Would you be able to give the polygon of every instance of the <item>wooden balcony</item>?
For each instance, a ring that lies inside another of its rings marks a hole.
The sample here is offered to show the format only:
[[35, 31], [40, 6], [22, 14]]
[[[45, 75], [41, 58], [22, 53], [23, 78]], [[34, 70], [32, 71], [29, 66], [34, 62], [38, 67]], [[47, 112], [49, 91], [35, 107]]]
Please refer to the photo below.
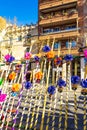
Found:
[[65, 31], [62, 32], [58, 32], [44, 35], [39, 36], [39, 40], [53, 39], [55, 38], [56, 39], [60, 39], [58, 40], [63, 39], [72, 39], [74, 37], [78, 37], [80, 34], [78, 30], [71, 30], [67, 31], [63, 32]]
[[53, 1], [55, 0], [51, 1], [48, 0], [47, 2], [43, 2], [39, 4], [39, 10], [44, 10], [45, 9], [54, 7], [66, 4], [76, 2], [79, 0], [57, 0]]
[[27, 40], [29, 41], [24, 41], [23, 46], [26, 47], [31, 45], [31, 40]]
[[[79, 56], [80, 55], [78, 51], [78, 47], [74, 47], [72, 48], [71, 49], [70, 54]], [[69, 54], [69, 50], [66, 48], [62, 48], [60, 51], [60, 55], [63, 56], [67, 54]], [[54, 55], [58, 55], [58, 50], [54, 50]], [[45, 53], [44, 52], [40, 52], [41, 56], [45, 56]]]
[[[78, 48], [79, 47], [73, 47], [70, 52], [70, 54], [75, 55], [79, 55]], [[63, 49], [60, 50], [60, 55], [63, 55], [61, 56], [68, 54], [69, 54], [69, 52], [67, 48]], [[58, 51], [54, 51], [55, 55], [58, 55]]]
[[59, 23], [60, 25], [60, 22], [64, 22], [63, 23], [67, 21], [69, 21], [70, 23], [70, 21], [78, 18], [78, 13], [76, 13], [74, 14], [69, 17], [68, 15], [64, 16], [52, 17], [54, 18], [48, 19], [42, 19], [39, 23], [39, 25], [44, 25], [56, 23], [58, 24]]
[[6, 45], [5, 43], [5, 48], [8, 49], [12, 48], [12, 45], [7, 43]]

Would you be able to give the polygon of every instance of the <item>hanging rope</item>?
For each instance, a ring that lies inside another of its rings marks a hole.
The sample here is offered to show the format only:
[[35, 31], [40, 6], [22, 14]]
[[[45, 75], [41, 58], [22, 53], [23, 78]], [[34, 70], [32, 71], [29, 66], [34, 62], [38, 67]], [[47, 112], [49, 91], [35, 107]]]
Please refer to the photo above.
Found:
[[58, 92], [57, 91], [57, 87], [56, 90], [54, 100], [54, 108], [53, 109], [55, 110], [53, 110], [52, 123], [52, 130], [54, 130], [55, 122], [55, 115], [56, 111], [55, 108], [56, 110], [57, 100], [57, 96]]
[[[13, 98], [10, 109], [9, 115], [11, 118], [12, 111], [16, 109], [14, 109], [14, 105], [16, 97], [17, 96], [13, 97]], [[21, 78], [22, 73], [21, 71], [18, 79], [18, 83], [17, 81], [18, 85]], [[9, 122], [9, 121], [8, 119], [6, 126], [6, 130], [8, 130]], [[16, 75], [16, 77], [14, 81], [15, 84], [16, 82], [16, 80], [18, 75]]]
[[68, 122], [68, 92], [70, 79], [70, 64], [67, 64], [67, 70], [66, 68], [67, 72], [67, 80], [66, 93], [66, 99], [65, 112], [65, 123], [64, 130], [67, 130]]
[[59, 119], [58, 130], [61, 130], [62, 124], [62, 105], [63, 97], [63, 93], [61, 93], [60, 98], [60, 102], [59, 115]]
[[[32, 115], [31, 119], [30, 123], [31, 121], [29, 129], [31, 129], [33, 126], [34, 117], [36, 113], [37, 100], [38, 102], [39, 100], [38, 99], [40, 95], [41, 92], [39, 91], [42, 91], [42, 85], [40, 89], [39, 87], [39, 90], [36, 91], [36, 96], [34, 100], [35, 101], [34, 104], [32, 112], [32, 113], [31, 117]], [[26, 129], [24, 130], [27, 130], [27, 126]], [[37, 68], [38, 70], [38, 65]], [[41, 64], [41, 66], [42, 66], [42, 65]], [[42, 68], [41, 69], [42, 71]]]
[[[40, 130], [43, 130], [44, 121], [45, 111], [46, 104], [47, 98], [47, 93], [45, 94], [44, 103], [43, 110], [42, 117]], [[47, 90], [49, 83], [49, 77], [50, 73], [51, 61], [49, 61], [48, 70], [47, 81], [46, 86], [46, 90]], [[55, 40], [54, 38], [52, 46], [52, 51], [53, 49]], [[46, 130], [48, 129], [48, 124], [46, 127]], [[49, 38], [48, 41], [47, 46], [49, 43]], [[49, 113], [49, 115], [50, 115], [50, 114]]]
[[[44, 103], [43, 110], [42, 117], [40, 130], [43, 130], [44, 121], [45, 111], [46, 104], [47, 98], [47, 93], [45, 94]], [[52, 62], [49, 62], [48, 69], [48, 74], [47, 78], [46, 89], [48, 88], [49, 79], [50, 71], [50, 63]]]
[[86, 96], [84, 96], [84, 111], [83, 124], [83, 130], [87, 130], [87, 124], [86, 126], [87, 122], [86, 111]]
[[[18, 110], [20, 106], [23, 92], [24, 88], [24, 85], [23, 84], [25, 80], [25, 74], [23, 78], [22, 81], [22, 87], [20, 91], [19, 98], [17, 105], [16, 112], [15, 116], [13, 120], [14, 124], [13, 122], [12, 130], [14, 130], [14, 128], [16, 124], [16, 119], [18, 114]], [[27, 73], [29, 61], [26, 61], [26, 68], [25, 73], [23, 71], [23, 70], [22, 68], [22, 73], [23, 73], [26, 74]], [[32, 45], [31, 45], [29, 53], [30, 51], [31, 53], [32, 47]], [[20, 129], [20, 128], [19, 127], [19, 129]]]
[[[74, 120], [75, 126], [75, 130], [78, 130], [78, 123], [77, 110], [78, 106], [77, 108], [77, 99], [76, 90], [74, 90]], [[77, 61], [75, 61], [75, 75], [77, 75], [77, 65], [78, 65]]]
[[[39, 103], [36, 111], [36, 114], [34, 126], [34, 130], [38, 129], [36, 128], [38, 120], [39, 112], [40, 106], [42, 95], [43, 89], [41, 89], [40, 95], [38, 101], [39, 99]], [[46, 68], [46, 60], [45, 58], [44, 64], [43, 75], [42, 80], [42, 84], [41, 84], [43, 87], [44, 83], [44, 79], [46, 72], [45, 74]], [[42, 71], [42, 66], [41, 69]], [[43, 63], [42, 62], [42, 64], [43, 64]]]
[[[51, 111], [52, 101], [52, 96], [51, 98], [49, 107], [47, 120], [46, 130], [50, 129], [49, 128], [49, 124]], [[50, 73], [51, 66], [50, 63], [51, 65], [51, 61], [49, 64], [48, 77]], [[53, 50], [55, 39], [56, 38], [54, 38], [52, 46], [52, 50]], [[55, 80], [53, 80], [52, 85], [54, 81]], [[47, 81], [49, 82], [49, 80]], [[50, 83], [48, 83], [48, 84], [49, 84]]]
[[[7, 91], [7, 88], [8, 88], [7, 76], [8, 77], [10, 70], [12, 64], [10, 64], [10, 66], [8, 67], [8, 70], [6, 70], [6, 74], [5, 74], [5, 82], [4, 82], [4, 85], [3, 85], [4, 87], [2, 88], [2, 92], [6, 93], [7, 94], [7, 99], [9, 98], [9, 100], [8, 100], [7, 109], [10, 103], [11, 97], [9, 97], [10, 93], [9, 91]], [[4, 101], [3, 105], [2, 105], [2, 110], [0, 112], [1, 117], [3, 113], [4, 113], [5, 105], [6, 104], [7, 100]], [[2, 129], [2, 127], [5, 119], [5, 117], [4, 120], [2, 122], [1, 126], [0, 126], [0, 129]], [[4, 116], [6, 116], [6, 112]], [[6, 110], [8, 110], [6, 109]]]
[[76, 91], [74, 91], [74, 120], [75, 126], [75, 130], [78, 130], [78, 124], [77, 111], [77, 100]]
[[[21, 102], [23, 90], [23, 85], [20, 91], [19, 97], [16, 108], [16, 113], [13, 119], [13, 121], [12, 130], [14, 130], [16, 125], [16, 121], [18, 113], [18, 112]], [[22, 73], [25, 73], [23, 71], [23, 67], [22, 69]], [[22, 86], [23, 84], [24, 79], [22, 82]]]

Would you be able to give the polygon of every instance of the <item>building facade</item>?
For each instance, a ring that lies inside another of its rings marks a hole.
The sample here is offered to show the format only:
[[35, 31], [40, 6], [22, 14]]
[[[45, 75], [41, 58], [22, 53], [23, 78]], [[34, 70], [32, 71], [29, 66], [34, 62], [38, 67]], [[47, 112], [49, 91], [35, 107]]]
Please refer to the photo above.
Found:
[[[52, 42], [55, 37], [54, 49], [53, 47], [53, 49], [55, 53], [55, 55], [58, 55], [58, 48], [60, 48], [60, 55], [63, 56], [69, 53], [68, 51], [70, 47], [71, 49], [70, 53], [73, 55], [77, 56], [81, 55], [80, 54], [78, 50], [78, 49], [80, 46], [84, 46], [86, 43], [87, 29], [87, 17], [86, 19], [87, 13], [87, 1], [85, 0], [81, 1], [83, 0], [39, 0], [38, 13], [38, 17], [39, 21], [38, 22], [38, 27], [39, 39], [43, 41], [44, 40], [50, 39], [50, 47], [52, 44]], [[84, 61], [83, 59], [79, 59], [77, 65], [77, 70], [78, 70], [77, 74], [81, 76], [83, 79], [84, 74], [84, 70], [83, 65], [84, 67]], [[72, 66], [71, 71], [72, 76], [74, 73], [75, 65], [75, 61], [74, 61], [71, 66]], [[66, 64], [64, 64], [63, 66], [63, 73], [66, 77], [66, 71], [64, 68], [66, 68]]]
[[[4, 33], [3, 37], [0, 43], [2, 44], [0, 44], [1, 50], [1, 60], [2, 58], [5, 54], [10, 53], [17, 59], [15, 60], [19, 60], [24, 57], [24, 54], [25, 52], [30, 50], [31, 43], [32, 45], [35, 41], [36, 43], [37, 35], [38, 31], [36, 30], [38, 29], [37, 26], [38, 25], [30, 25], [22, 26], [18, 27], [17, 25], [8, 24], [10, 25], [7, 25], [7, 27], [4, 31], [3, 33]], [[31, 51], [33, 52], [31, 53], [36, 53], [33, 48], [34, 48], [34, 44]]]

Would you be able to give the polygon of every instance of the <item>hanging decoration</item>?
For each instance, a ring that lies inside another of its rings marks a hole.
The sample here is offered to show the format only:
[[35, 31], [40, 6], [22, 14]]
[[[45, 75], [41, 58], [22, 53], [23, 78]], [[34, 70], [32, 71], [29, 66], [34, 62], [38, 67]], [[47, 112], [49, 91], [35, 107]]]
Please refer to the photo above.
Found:
[[87, 50], [84, 50], [84, 57], [87, 58]]
[[82, 88], [81, 94], [83, 95], [87, 95], [87, 79], [83, 79], [82, 78], [80, 86], [81, 84]]
[[69, 63], [70, 62], [73, 60], [73, 55], [69, 54], [67, 54], [64, 58], [65, 61]]
[[56, 90], [55, 86], [49, 86], [47, 92], [48, 90], [48, 92], [50, 95], [50, 97], [55, 94], [55, 90]]
[[20, 72], [22, 65], [23, 64], [19, 63], [15, 65], [15, 72]]
[[36, 63], [40, 62], [40, 57], [39, 56], [35, 56], [34, 59]]
[[6, 63], [7, 65], [8, 63], [8, 65], [14, 61], [15, 59], [15, 57], [14, 57], [9, 54], [7, 54], [6, 56], [5, 54], [5, 58], [4, 56]]
[[2, 77], [0, 80], [0, 86], [3, 84], [4, 80]]
[[62, 63], [62, 58], [60, 57], [55, 57], [54, 60], [54, 64], [57, 65], [61, 65]]
[[16, 73], [14, 71], [9, 74], [9, 79], [10, 81], [15, 79], [16, 75]]
[[6, 99], [7, 94], [0, 94], [0, 102], [4, 102]]
[[12, 85], [12, 92], [19, 92], [20, 90], [20, 84], [16, 83]]
[[42, 51], [47, 53], [48, 52], [52, 49], [47, 45], [45, 45], [42, 49]]
[[39, 73], [38, 71], [35, 75], [35, 78], [37, 83], [40, 83], [41, 80], [43, 75], [41, 71]]
[[29, 52], [26, 52], [24, 57], [26, 61], [27, 60], [31, 60], [30, 59], [32, 56], [33, 55]]
[[47, 52], [46, 56], [49, 62], [50, 61], [54, 58], [54, 52], [52, 51], [48, 51], [50, 52]]
[[30, 81], [26, 81], [25, 83], [25, 87], [26, 89], [30, 89], [32, 87], [32, 83]]
[[72, 89], [75, 90], [76, 90], [80, 82], [80, 77], [78, 76], [73, 76], [71, 77]]
[[59, 78], [58, 82], [57, 80], [58, 90], [60, 93], [63, 92], [63, 88], [66, 86], [66, 82], [61, 78]]

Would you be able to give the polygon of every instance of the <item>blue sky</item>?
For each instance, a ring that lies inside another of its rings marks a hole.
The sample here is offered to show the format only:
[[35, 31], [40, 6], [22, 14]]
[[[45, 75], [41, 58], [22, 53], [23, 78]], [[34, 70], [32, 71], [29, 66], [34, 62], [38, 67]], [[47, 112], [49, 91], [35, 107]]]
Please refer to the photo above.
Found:
[[20, 25], [25, 24], [36, 23], [38, 20], [38, 0], [1, 0], [0, 3], [0, 16], [2, 16], [6, 18], [7, 20], [10, 19], [10, 21], [13, 21], [14, 17], [18, 18], [17, 19], [17, 24]]

